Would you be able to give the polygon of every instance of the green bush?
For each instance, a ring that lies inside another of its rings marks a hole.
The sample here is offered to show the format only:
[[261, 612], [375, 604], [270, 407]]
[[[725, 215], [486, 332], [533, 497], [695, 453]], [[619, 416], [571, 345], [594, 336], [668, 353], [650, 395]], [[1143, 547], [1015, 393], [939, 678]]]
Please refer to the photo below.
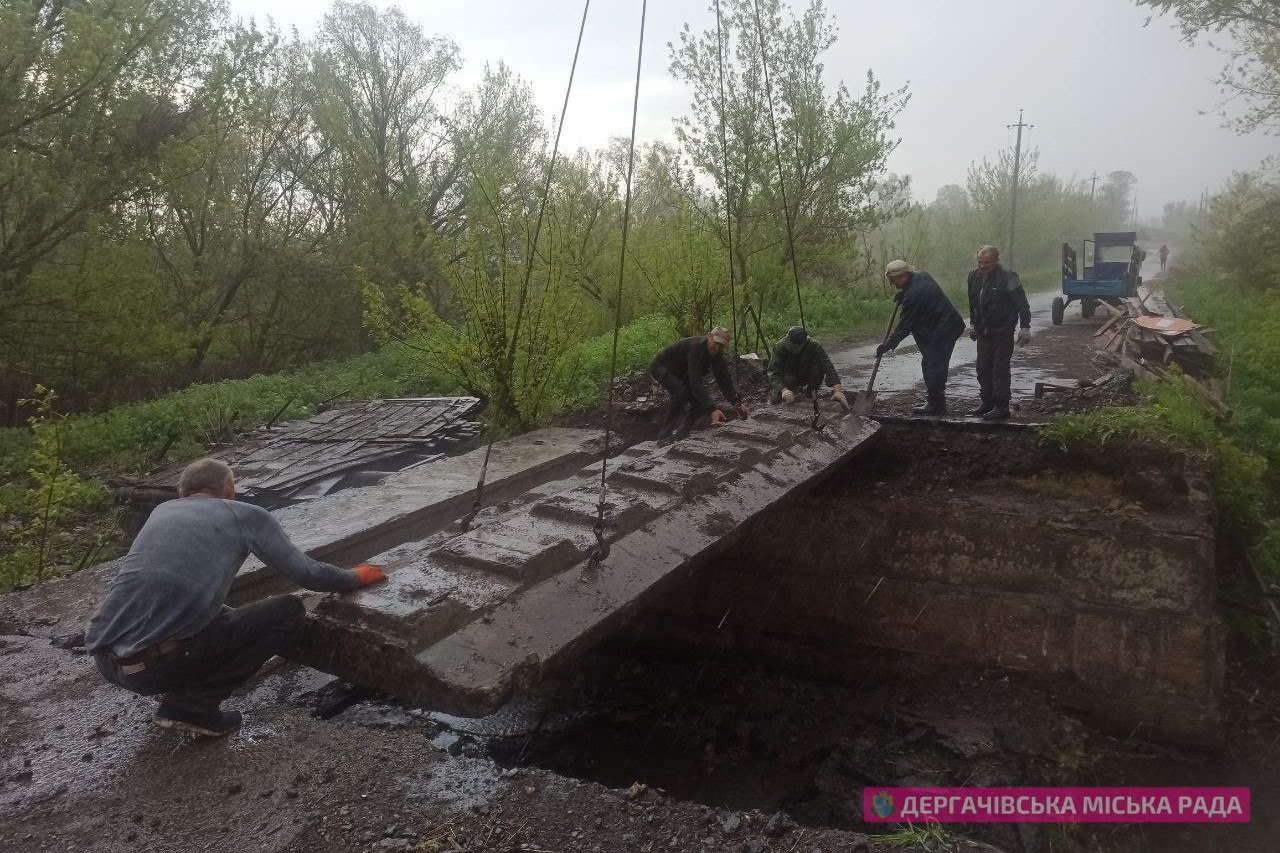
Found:
[[30, 437], [25, 486], [14, 480], [0, 492], [0, 517], [17, 520], [6, 522], [0, 535], [0, 554], [5, 554], [0, 566], [0, 592], [24, 583], [42, 581], [66, 556], [67, 544], [74, 539], [66, 530], [77, 516], [98, 510], [106, 504], [106, 490], [100, 482], [80, 477], [70, 466], [65, 456], [66, 418], [55, 411], [56, 394], [37, 384], [35, 399], [26, 401], [34, 408], [29, 421]]
[[[566, 360], [566, 366], [561, 383], [561, 398], [566, 408], [577, 410], [589, 409], [597, 404], [601, 388], [607, 379], [612, 358], [613, 334], [608, 332], [590, 339], [577, 346]], [[640, 318], [620, 329], [618, 339], [617, 375], [646, 369], [658, 351], [676, 339], [677, 333], [673, 322], [670, 317], [656, 315]]]

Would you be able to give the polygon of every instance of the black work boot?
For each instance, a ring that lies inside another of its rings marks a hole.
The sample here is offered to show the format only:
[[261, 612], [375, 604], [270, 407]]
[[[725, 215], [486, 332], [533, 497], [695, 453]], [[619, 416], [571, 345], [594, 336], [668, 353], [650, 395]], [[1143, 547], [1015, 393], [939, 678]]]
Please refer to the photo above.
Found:
[[977, 408], [972, 410], [967, 413], [967, 417], [982, 417], [986, 415], [996, 407], [996, 403], [986, 402], [981, 402]]
[[1007, 403], [997, 403], [989, 411], [982, 415], [983, 420], [1001, 420], [1010, 418], [1010, 411]]
[[947, 410], [945, 403], [927, 402], [923, 404], [915, 407], [911, 410], [913, 415], [926, 416], [936, 416], [945, 415]]
[[238, 711], [215, 710], [211, 712], [198, 712], [161, 705], [152, 719], [153, 724], [160, 728], [186, 732], [208, 737], [222, 737], [239, 730], [242, 724], [242, 714]]

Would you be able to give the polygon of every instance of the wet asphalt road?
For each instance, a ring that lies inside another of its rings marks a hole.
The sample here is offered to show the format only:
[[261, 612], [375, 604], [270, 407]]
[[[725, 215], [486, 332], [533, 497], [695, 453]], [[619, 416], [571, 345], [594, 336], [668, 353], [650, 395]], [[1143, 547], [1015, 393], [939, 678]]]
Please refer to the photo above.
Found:
[[[1015, 352], [1012, 364], [1012, 389], [1015, 397], [1031, 396], [1035, 383], [1041, 381], [1073, 384], [1079, 378], [1051, 365], [1040, 364], [1029, 356], [1036, 343], [1036, 337], [1051, 328], [1051, 307], [1053, 299], [1061, 293], [1056, 289], [1028, 295], [1032, 311], [1032, 342], [1029, 347]], [[896, 349], [884, 357], [876, 378], [875, 391], [887, 394], [917, 393], [923, 402], [924, 388], [920, 370], [919, 349], [908, 339]], [[877, 342], [831, 347], [828, 352], [849, 391], [864, 390], [872, 368]], [[979, 391], [975, 373], [976, 345], [966, 333], [958, 341], [952, 357], [948, 383], [948, 397], [956, 399], [978, 399]], [[1073, 304], [1068, 310], [1078, 314], [1078, 307]]]
[[[1027, 347], [1015, 349], [1012, 361], [1012, 393], [1015, 400], [1031, 396], [1037, 381], [1073, 385], [1081, 378], [1078, 370], [1053, 358], [1045, 358], [1037, 345], [1039, 336], [1052, 332], [1051, 306], [1055, 297], [1061, 295], [1060, 286], [1028, 295], [1032, 313], [1032, 341]], [[898, 348], [884, 357], [876, 378], [875, 390], [886, 396], [913, 395], [923, 402], [924, 387], [921, 375], [919, 351], [909, 336]], [[865, 390], [874, 360], [878, 337], [873, 340], [829, 347], [828, 352], [849, 393]], [[976, 345], [966, 333], [958, 341], [952, 356], [948, 382], [948, 396], [952, 404], [980, 398], [975, 371]], [[1081, 320], [1079, 302], [1067, 307], [1065, 324], [1087, 323], [1094, 327], [1104, 322], [1100, 314], [1091, 320]], [[1141, 273], [1147, 280], [1159, 276], [1159, 262], [1153, 248], [1149, 252]]]

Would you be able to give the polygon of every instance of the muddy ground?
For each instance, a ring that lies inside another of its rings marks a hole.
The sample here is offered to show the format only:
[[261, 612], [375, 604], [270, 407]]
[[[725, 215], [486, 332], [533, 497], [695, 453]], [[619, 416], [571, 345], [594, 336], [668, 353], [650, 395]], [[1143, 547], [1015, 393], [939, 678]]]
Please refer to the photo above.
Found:
[[[1274, 804], [1280, 794], [1280, 681], [1271, 658], [1233, 647], [1224, 713], [1226, 749], [1210, 755], [1096, 731], [1081, 721], [1057, 686], [993, 671], [957, 670], [836, 684], [817, 678], [755, 669], [716, 658], [663, 661], [608, 644], [559, 681], [494, 720], [457, 720], [371, 698], [342, 709], [343, 688], [314, 670], [277, 660], [232, 701], [247, 714], [241, 734], [211, 743], [149, 728], [154, 703], [105, 685], [75, 643], [55, 640], [80, 630], [103, 578], [90, 571], [60, 583], [0, 597], [0, 850], [533, 851], [868, 851], [945, 849], [963, 834], [1006, 851], [1111, 851], [1274, 850], [1280, 827]], [[893, 784], [1247, 785], [1253, 788], [1254, 823], [1245, 826], [959, 827], [932, 841], [867, 836], [855, 808], [863, 786]], [[1038, 324], [1033, 344], [1014, 355], [1020, 419], [1039, 421], [1048, 414], [1027, 404], [1035, 377], [1067, 383], [1101, 374], [1084, 348], [1096, 325], [1076, 315], [1060, 328]], [[903, 349], [897, 380], [886, 385], [885, 413], [900, 412], [917, 400], [909, 375], [919, 357]], [[851, 381], [867, 367], [859, 345], [831, 349]], [[968, 394], [962, 360], [953, 372], [958, 403]], [[647, 425], [637, 416], [632, 428], [638, 438]], [[926, 487], [924, 480], [884, 488]]]
[[314, 712], [331, 704], [335, 694], [327, 676], [282, 661], [260, 674], [236, 704], [246, 712], [246, 726], [238, 735], [211, 742], [151, 729], [146, 722], [154, 703], [102, 685], [84, 656], [58, 648], [47, 639], [15, 633], [24, 628], [9, 621], [0, 640], [0, 755], [0, 850], [18, 850], [521, 851], [740, 851], [889, 850], [857, 833], [800, 826], [784, 813], [720, 808], [680, 799], [629, 778], [611, 788], [531, 767], [504, 767], [486, 755], [481, 738], [453, 735], [427, 714], [376, 701], [358, 704], [327, 720]]

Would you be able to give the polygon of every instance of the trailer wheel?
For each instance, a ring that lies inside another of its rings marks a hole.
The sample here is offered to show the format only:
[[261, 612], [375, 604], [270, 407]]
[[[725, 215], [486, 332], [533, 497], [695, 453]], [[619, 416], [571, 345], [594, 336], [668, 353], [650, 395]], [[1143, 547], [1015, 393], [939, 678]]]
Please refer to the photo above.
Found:
[[1052, 321], [1054, 325], [1061, 325], [1063, 321], [1065, 310], [1065, 303], [1062, 297], [1055, 297], [1052, 304]]
[[1083, 317], [1087, 319], [1092, 317], [1098, 304], [1098, 301], [1093, 299], [1084, 299], [1081, 303], [1081, 312]]

